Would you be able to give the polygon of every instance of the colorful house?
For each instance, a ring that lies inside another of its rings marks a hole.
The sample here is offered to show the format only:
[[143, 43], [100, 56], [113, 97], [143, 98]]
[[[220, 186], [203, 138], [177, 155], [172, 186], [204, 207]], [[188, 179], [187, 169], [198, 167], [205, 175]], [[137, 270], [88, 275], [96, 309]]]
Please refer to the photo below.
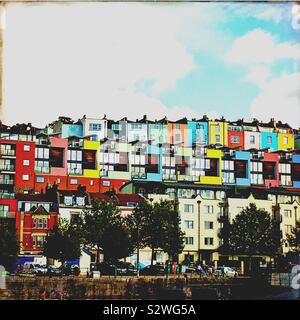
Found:
[[238, 148], [242, 150], [244, 149], [244, 136], [243, 127], [240, 121], [236, 121], [238, 122], [229, 122], [228, 125], [228, 147], [233, 148]]
[[219, 119], [221, 120], [209, 121], [208, 124], [208, 130], [209, 144], [220, 144], [224, 146], [228, 146], [228, 124], [224, 118]]
[[295, 148], [295, 144], [293, 132], [292, 128], [286, 123], [285, 124], [280, 121], [279, 120], [276, 124], [276, 128], [278, 133], [278, 150], [292, 150]]
[[270, 119], [272, 120], [268, 123], [259, 122], [258, 127], [260, 132], [261, 144], [261, 149], [268, 149], [271, 151], [277, 151], [278, 149], [278, 133], [276, 132], [275, 123], [274, 119]]
[[190, 121], [188, 121], [188, 146], [191, 147], [194, 145], [206, 145], [209, 143], [208, 140], [208, 120], [209, 120], [207, 116], [203, 116], [203, 118], [198, 120], [194, 119]]

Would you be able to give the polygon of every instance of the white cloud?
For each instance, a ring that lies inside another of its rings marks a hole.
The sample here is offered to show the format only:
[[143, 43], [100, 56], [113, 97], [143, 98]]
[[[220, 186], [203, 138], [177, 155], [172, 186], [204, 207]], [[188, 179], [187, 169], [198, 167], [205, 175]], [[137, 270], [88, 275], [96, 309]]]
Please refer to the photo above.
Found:
[[[177, 38], [178, 31], [181, 23], [180, 10], [170, 10], [166, 7], [153, 4], [88, 3], [90, 4], [54, 5], [8, 5], [7, 10], [4, 49], [4, 105], [7, 122], [13, 122], [30, 120], [35, 123], [42, 124], [52, 119], [54, 115], [65, 114], [72, 116], [95, 113], [99, 114], [111, 112], [115, 114], [122, 114], [143, 109], [142, 114], [157, 111], [158, 116], [169, 110], [157, 100], [135, 92], [135, 84], [145, 80], [152, 80], [155, 93], [173, 88], [177, 80], [184, 77], [196, 67], [193, 56]], [[180, 112], [175, 108], [171, 111], [174, 115]], [[184, 107], [182, 112], [192, 112]]]
[[268, 121], [272, 117], [278, 120], [287, 122], [294, 127], [299, 127], [300, 123], [300, 93], [299, 89], [300, 83], [300, 73], [295, 73], [291, 74], [284, 74], [277, 78], [275, 78], [267, 84], [261, 92], [253, 101], [251, 105], [251, 115], [254, 117], [264, 121]]
[[260, 65], [256, 65], [251, 68], [248, 73], [245, 77], [244, 80], [248, 82], [252, 83], [259, 87], [264, 87], [269, 79], [270, 79], [272, 72], [271, 74], [271, 69], [268, 67]]
[[291, 59], [300, 60], [300, 43], [277, 42], [275, 37], [269, 33], [260, 29], [255, 29], [251, 31], [240, 37], [235, 40], [232, 47], [225, 55], [225, 60], [231, 63], [248, 66], [252, 64], [271, 64], [278, 60], [285, 59]]

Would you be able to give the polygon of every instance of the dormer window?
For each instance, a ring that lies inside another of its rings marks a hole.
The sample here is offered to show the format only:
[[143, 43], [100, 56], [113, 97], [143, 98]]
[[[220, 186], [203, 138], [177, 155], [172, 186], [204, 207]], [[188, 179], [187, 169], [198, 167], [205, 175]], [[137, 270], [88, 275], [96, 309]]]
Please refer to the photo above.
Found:
[[71, 196], [65, 196], [64, 199], [64, 204], [68, 206], [71, 206], [73, 203], [73, 197]]
[[84, 206], [85, 204], [85, 198], [83, 197], [76, 197], [76, 202], [78, 206]]

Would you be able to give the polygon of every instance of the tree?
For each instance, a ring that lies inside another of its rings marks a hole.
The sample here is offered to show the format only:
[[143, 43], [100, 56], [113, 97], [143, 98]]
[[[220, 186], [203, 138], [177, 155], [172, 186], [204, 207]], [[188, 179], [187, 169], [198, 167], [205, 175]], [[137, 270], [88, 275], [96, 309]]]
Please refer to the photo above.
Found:
[[159, 210], [161, 215], [163, 215], [165, 229], [163, 230], [164, 236], [164, 241], [162, 244], [161, 248], [169, 255], [169, 259], [172, 260], [176, 259], [179, 253], [181, 253], [184, 247], [184, 232], [181, 231], [180, 223], [181, 221], [179, 214], [177, 205], [172, 202], [174, 201], [164, 201], [159, 204]]
[[125, 229], [124, 222], [120, 211], [114, 203], [100, 200], [92, 201], [92, 208], [83, 212], [83, 219], [84, 227], [83, 227], [85, 242], [90, 245], [96, 247], [97, 251], [97, 264], [100, 260], [100, 250], [102, 249], [104, 253], [104, 259], [108, 261], [110, 260], [114, 260], [125, 257], [132, 251], [132, 247]]
[[69, 223], [65, 220], [61, 220], [59, 224], [52, 229], [47, 236], [45, 240], [44, 249], [44, 254], [47, 258], [51, 258], [60, 261], [63, 265], [65, 261], [70, 260], [79, 259], [81, 252], [81, 231], [77, 225]]
[[19, 244], [17, 240], [17, 238], [14, 219], [1, 218], [0, 221], [0, 265], [3, 265], [6, 269], [10, 269], [12, 265], [13, 262], [16, 261], [17, 256], [19, 252]]
[[151, 265], [153, 265], [155, 250], [161, 249], [168, 253], [171, 258], [174, 258], [176, 254], [180, 253], [183, 248], [183, 234], [180, 229], [180, 219], [177, 208], [174, 207], [174, 201], [161, 200], [152, 204], [152, 201], [144, 201], [135, 209], [131, 218], [131, 225], [133, 225], [132, 231], [138, 241], [138, 248], [147, 246], [151, 248]]
[[115, 262], [122, 258], [125, 258], [130, 255], [133, 251], [133, 246], [130, 240], [129, 235], [122, 222], [118, 224], [108, 225], [105, 231], [104, 231], [102, 243], [102, 248], [105, 260], [111, 263]]
[[148, 234], [146, 221], [147, 213], [151, 208], [150, 203], [146, 201], [142, 201], [138, 206], [136, 206], [131, 214], [126, 216], [124, 221], [130, 238], [130, 242], [132, 246], [132, 251], [137, 250], [137, 267], [139, 271], [140, 254], [139, 256], [140, 250], [146, 246], [147, 234]]
[[296, 227], [292, 229], [292, 233], [291, 234], [287, 236], [288, 244], [289, 242], [290, 247], [294, 248], [294, 251], [299, 253], [300, 251], [300, 221], [297, 221]]
[[251, 204], [246, 208], [233, 220], [232, 224], [227, 224], [226, 229], [227, 239], [225, 239], [223, 247], [221, 247], [221, 251], [232, 254], [247, 255], [250, 259], [250, 270], [251, 268], [251, 262], [252, 256], [257, 255], [273, 256], [278, 252], [281, 245], [281, 239], [282, 235], [279, 226], [279, 222], [271, 218], [271, 216], [264, 210], [257, 208], [255, 204]]

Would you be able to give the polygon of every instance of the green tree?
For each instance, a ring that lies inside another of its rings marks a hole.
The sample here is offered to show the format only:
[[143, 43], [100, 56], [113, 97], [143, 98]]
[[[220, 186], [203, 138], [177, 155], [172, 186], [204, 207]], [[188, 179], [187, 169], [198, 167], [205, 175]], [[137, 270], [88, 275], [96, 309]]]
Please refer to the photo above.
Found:
[[19, 244], [17, 238], [16, 232], [15, 223], [14, 219], [0, 218], [0, 265], [3, 265], [6, 269], [10, 269], [12, 263], [16, 261], [17, 256], [19, 252]]
[[226, 224], [226, 233], [228, 237], [225, 242], [227, 247], [220, 248], [224, 251], [231, 254], [245, 255], [250, 258], [250, 270], [251, 268], [251, 260], [254, 255], [260, 255], [273, 256], [277, 254], [281, 245], [281, 239], [282, 235], [280, 229], [279, 222], [271, 218], [270, 214], [264, 210], [257, 208], [255, 204], [249, 204], [251, 205], [240, 212], [236, 217], [231, 224]]
[[161, 200], [157, 202], [150, 201], [143, 201], [134, 211], [132, 220], [135, 222], [135, 233], [133, 234], [139, 235], [139, 243], [140, 247], [147, 246], [151, 248], [151, 265], [153, 265], [154, 257], [156, 250], [160, 249], [168, 253], [171, 259], [182, 251], [183, 247], [183, 241], [184, 233], [181, 232], [180, 225], [180, 217], [173, 201], [165, 200]]
[[291, 247], [295, 250], [294, 251], [299, 253], [300, 251], [300, 221], [298, 221], [295, 228], [292, 229], [292, 233], [286, 237], [290, 246]]
[[164, 240], [161, 247], [164, 252], [168, 253], [170, 261], [171, 260], [175, 259], [182, 251], [184, 247], [184, 237], [185, 233], [181, 229], [180, 225], [181, 221], [179, 213], [177, 204], [172, 201], [161, 201], [158, 208], [162, 217], [163, 215], [164, 223], [163, 221], [164, 228], [163, 232]]
[[103, 250], [105, 260], [114, 260], [125, 257], [132, 251], [132, 246], [128, 235], [126, 231], [123, 218], [120, 211], [114, 203], [100, 200], [92, 201], [92, 208], [83, 212], [83, 225], [84, 236], [86, 244], [96, 247], [97, 251], [97, 264], [100, 260], [100, 250]]
[[81, 230], [78, 226], [68, 222], [65, 220], [61, 220], [59, 224], [52, 229], [47, 236], [45, 240], [44, 249], [44, 255], [48, 258], [50, 258], [61, 261], [62, 265], [65, 261], [70, 260], [79, 259], [81, 252]]

